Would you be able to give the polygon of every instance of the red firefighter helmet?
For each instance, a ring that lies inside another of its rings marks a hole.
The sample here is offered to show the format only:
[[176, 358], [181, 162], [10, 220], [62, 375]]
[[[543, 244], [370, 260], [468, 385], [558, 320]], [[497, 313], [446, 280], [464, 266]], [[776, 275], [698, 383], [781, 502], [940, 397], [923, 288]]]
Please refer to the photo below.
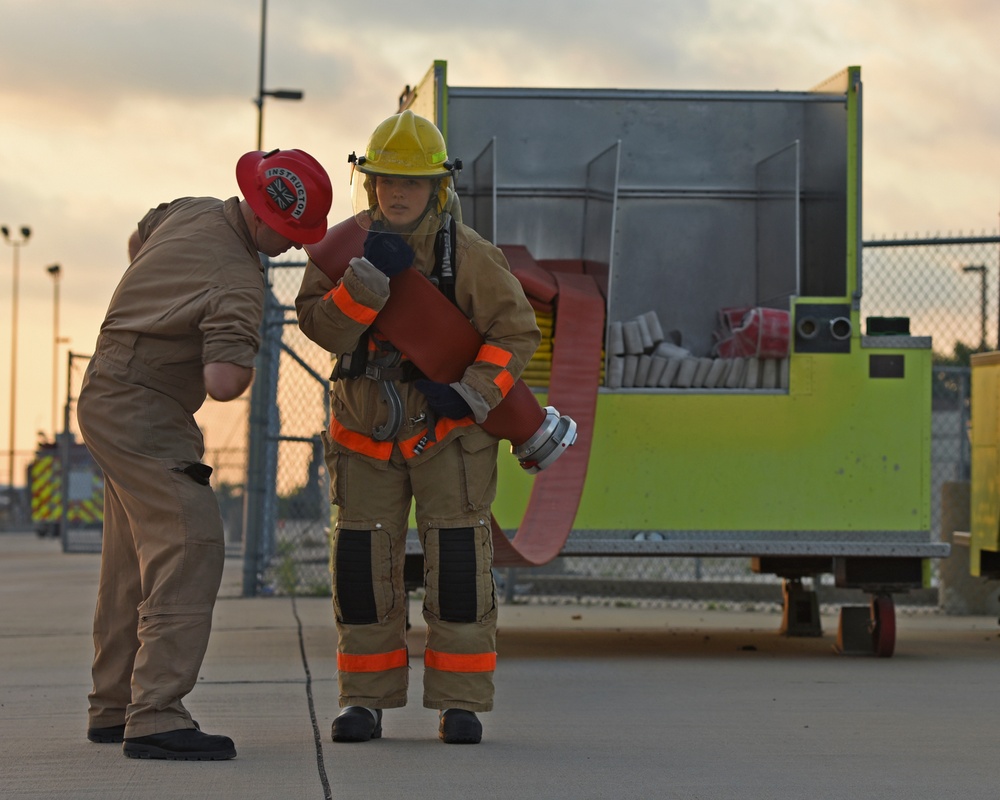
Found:
[[327, 230], [327, 216], [332, 204], [332, 187], [328, 174], [315, 158], [300, 150], [252, 151], [244, 154], [237, 163], [236, 174], [239, 187], [252, 210], [267, 225], [281, 235], [299, 244], [312, 244], [322, 239]]

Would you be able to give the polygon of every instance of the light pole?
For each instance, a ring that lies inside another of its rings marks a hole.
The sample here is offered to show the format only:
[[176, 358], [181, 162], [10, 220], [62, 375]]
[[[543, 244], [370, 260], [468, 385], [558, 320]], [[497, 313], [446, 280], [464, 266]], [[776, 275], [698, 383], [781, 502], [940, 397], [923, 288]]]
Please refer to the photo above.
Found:
[[961, 268], [964, 273], [979, 273], [980, 277], [981, 285], [980, 326], [980, 332], [981, 336], [978, 351], [985, 352], [987, 348], [986, 341], [987, 296], [987, 270], [985, 265], [968, 265]]
[[6, 243], [11, 245], [13, 249], [13, 280], [11, 322], [12, 326], [11, 349], [10, 408], [9, 420], [8, 485], [11, 498], [11, 511], [15, 508], [14, 497], [14, 470], [16, 402], [17, 350], [19, 282], [19, 252], [21, 247], [27, 243], [31, 235], [31, 228], [23, 225], [20, 229], [20, 239], [12, 238], [10, 229], [4, 224], [0, 230]]
[[258, 93], [254, 101], [258, 109], [257, 136], [256, 144], [258, 151], [262, 149], [263, 104], [265, 96], [285, 100], [303, 100], [304, 93], [300, 90], [281, 89], [277, 90], [264, 90], [265, 76], [265, 49], [267, 0], [261, 0], [261, 18], [260, 43]]
[[52, 417], [51, 421], [53, 442], [57, 441], [58, 377], [58, 370], [59, 344], [67, 340], [60, 339], [60, 329], [59, 325], [60, 315], [60, 282], [62, 273], [60, 264], [52, 264], [45, 269], [53, 279], [53, 360], [52, 383]]

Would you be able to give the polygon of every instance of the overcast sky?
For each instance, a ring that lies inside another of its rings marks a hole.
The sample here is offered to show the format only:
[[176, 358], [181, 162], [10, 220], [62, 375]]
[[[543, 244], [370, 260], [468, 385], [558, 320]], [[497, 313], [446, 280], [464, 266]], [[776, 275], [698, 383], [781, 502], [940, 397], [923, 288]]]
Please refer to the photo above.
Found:
[[[863, 236], [996, 231], [1000, 209], [1000, 3], [992, 0], [622, 0], [611, 3], [576, 0], [417, 3], [388, 0], [375, 4], [314, 0], [268, 0], [266, 87], [303, 89], [303, 102], [266, 101], [263, 147], [302, 148], [316, 156], [330, 171], [337, 197], [331, 222], [347, 214], [347, 153], [362, 149], [373, 127], [391, 113], [403, 85], [417, 83], [436, 59], [447, 60], [450, 85], [735, 90], [807, 90], [849, 65], [860, 65], [865, 86]], [[183, 195], [230, 196], [238, 192], [233, 171], [238, 155], [255, 148], [261, 0], [0, 0], [0, 224], [32, 226], [33, 236], [21, 250], [17, 450], [32, 451], [38, 430], [50, 431], [53, 287], [45, 266], [62, 264], [61, 332], [74, 352], [90, 353], [108, 301], [126, 262], [126, 237], [149, 206]], [[12, 248], [4, 246], [0, 259], [0, 419], [8, 420]], [[6, 451], [9, 438], [5, 424], [0, 439]]]

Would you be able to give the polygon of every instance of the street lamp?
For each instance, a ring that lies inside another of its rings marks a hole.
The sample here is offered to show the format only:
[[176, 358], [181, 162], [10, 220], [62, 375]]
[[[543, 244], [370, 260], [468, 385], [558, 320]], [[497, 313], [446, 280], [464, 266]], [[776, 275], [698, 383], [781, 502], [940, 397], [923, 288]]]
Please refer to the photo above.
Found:
[[61, 264], [52, 264], [45, 269], [53, 279], [53, 360], [52, 383], [52, 416], [51, 421], [53, 442], [57, 441], [58, 373], [59, 345], [69, 339], [60, 339], [59, 319], [60, 309], [60, 294]]
[[303, 99], [304, 93], [300, 90], [281, 89], [277, 90], [264, 90], [265, 62], [265, 44], [267, 0], [261, 0], [261, 20], [258, 92], [254, 101], [258, 110], [257, 137], [257, 149], [262, 150], [263, 101], [265, 97], [272, 97], [276, 99], [297, 101]]
[[964, 273], [979, 273], [981, 284], [980, 328], [981, 337], [978, 351], [983, 352], [987, 350], [986, 339], [987, 297], [987, 269], [985, 265], [968, 265], [961, 268]]
[[0, 230], [6, 243], [13, 247], [13, 278], [11, 322], [12, 326], [11, 347], [10, 410], [9, 421], [8, 478], [8, 485], [11, 496], [11, 510], [15, 508], [14, 497], [14, 468], [16, 404], [17, 348], [18, 317], [19, 275], [19, 252], [21, 247], [27, 243], [31, 235], [31, 229], [27, 226], [22, 226], [19, 231], [20, 235], [19, 239], [11, 237], [11, 230], [4, 224]]

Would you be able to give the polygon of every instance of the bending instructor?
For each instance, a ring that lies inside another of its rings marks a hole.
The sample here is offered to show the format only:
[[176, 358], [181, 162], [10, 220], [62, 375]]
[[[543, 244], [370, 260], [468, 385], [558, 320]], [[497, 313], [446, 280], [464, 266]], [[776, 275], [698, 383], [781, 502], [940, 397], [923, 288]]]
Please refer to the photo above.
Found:
[[127, 757], [181, 760], [225, 760], [237, 755], [231, 738], [203, 733], [181, 702], [194, 686], [207, 648], [224, 562], [224, 534], [218, 505], [210, 484], [211, 467], [203, 463], [204, 443], [193, 415], [208, 396], [223, 402], [238, 398], [250, 384], [258, 348], [265, 286], [259, 252], [271, 257], [319, 240], [326, 232], [333, 191], [327, 173], [315, 159], [299, 149], [246, 153], [236, 164], [236, 178], [244, 198], [187, 197], [159, 205], [144, 216], [129, 241], [130, 264], [113, 295], [78, 400], [78, 421], [86, 444], [105, 475], [103, 547], [94, 628], [93, 689], [89, 696], [89, 741], [122, 744]]

